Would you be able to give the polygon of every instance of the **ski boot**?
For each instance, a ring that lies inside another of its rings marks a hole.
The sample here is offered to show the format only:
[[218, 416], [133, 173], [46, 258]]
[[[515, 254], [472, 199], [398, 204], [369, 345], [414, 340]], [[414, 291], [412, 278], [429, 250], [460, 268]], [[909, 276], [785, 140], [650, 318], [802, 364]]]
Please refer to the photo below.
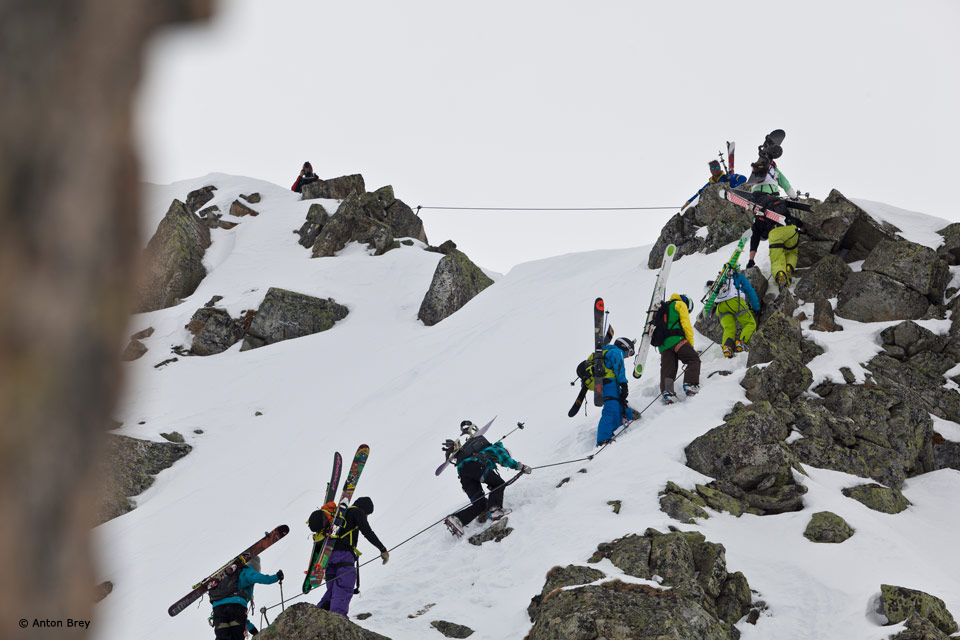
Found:
[[453, 535], [458, 538], [462, 537], [463, 533], [463, 525], [457, 516], [451, 515], [444, 519], [444, 523]]
[[786, 267], [786, 274], [788, 281], [788, 283], [792, 281], [794, 277], [795, 269], [793, 265], [787, 264]]
[[683, 383], [683, 388], [685, 395], [689, 397], [695, 396], [700, 390], [700, 386], [699, 385]]
[[662, 397], [664, 404], [668, 405], [676, 403], [677, 401], [675, 393], [669, 392], [663, 392]]
[[511, 509], [507, 509], [500, 507], [495, 507], [489, 510], [489, 520], [494, 521], [499, 520], [507, 515], [513, 511]]
[[734, 347], [735, 352], [740, 353], [745, 351], [745, 345], [741, 340], [737, 340], [735, 344], [735, 349]]
[[722, 346], [723, 354], [725, 358], [733, 358], [736, 350], [734, 340], [728, 338], [726, 342]]

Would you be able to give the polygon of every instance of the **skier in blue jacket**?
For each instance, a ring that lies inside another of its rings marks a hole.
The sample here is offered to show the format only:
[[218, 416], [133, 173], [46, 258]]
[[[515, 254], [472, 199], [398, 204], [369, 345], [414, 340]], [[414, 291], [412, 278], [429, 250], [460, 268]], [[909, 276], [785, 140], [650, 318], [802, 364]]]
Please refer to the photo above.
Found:
[[597, 446], [601, 446], [607, 443], [612, 439], [614, 431], [626, 421], [633, 420], [633, 410], [627, 405], [628, 389], [628, 383], [625, 371], [624, 358], [635, 354], [635, 341], [624, 337], [618, 337], [613, 344], [604, 348], [604, 361], [603, 408], [597, 431]]
[[695, 194], [688, 199], [681, 209], [683, 212], [709, 185], [720, 183], [728, 184], [730, 188], [734, 188], [746, 182], [747, 178], [742, 175], [734, 173], [730, 174], [722, 171], [719, 161], [715, 160], [710, 160], [709, 165], [711, 176], [707, 183]]
[[283, 580], [283, 572], [279, 571], [273, 575], [260, 574], [260, 558], [256, 555], [239, 571], [229, 575], [208, 593], [213, 610], [212, 617], [216, 640], [242, 640], [247, 629], [256, 634], [256, 629], [247, 619], [247, 607], [252, 606], [254, 584], [274, 584]]

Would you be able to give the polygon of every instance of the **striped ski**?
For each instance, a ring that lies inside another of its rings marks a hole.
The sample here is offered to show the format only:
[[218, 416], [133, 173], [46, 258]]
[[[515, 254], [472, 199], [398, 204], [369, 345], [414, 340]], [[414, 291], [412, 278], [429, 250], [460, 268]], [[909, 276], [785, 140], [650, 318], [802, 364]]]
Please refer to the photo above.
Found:
[[665, 298], [666, 284], [674, 257], [676, 253], [676, 246], [671, 244], [666, 247], [661, 268], [656, 280], [645, 321], [640, 345], [636, 353], [634, 361], [633, 377], [639, 379], [643, 373], [646, 357], [649, 350], [653, 329], [653, 322], [656, 311], [661, 301]]
[[304, 593], [320, 585], [323, 579], [326, 566], [333, 551], [335, 537], [344, 523], [345, 514], [350, 505], [358, 481], [369, 454], [369, 446], [363, 443], [358, 449], [349, 470], [339, 499], [337, 511], [333, 520], [330, 533], [325, 540], [318, 559], [309, 573], [304, 584]]
[[[314, 541], [307, 570], [306, 575], [302, 589], [304, 593], [308, 593], [312, 588], [309, 583], [312, 570], [319, 559], [327, 536], [317, 533], [313, 537]], [[324, 499], [322, 505], [334, 500], [339, 483], [340, 476], [342, 468], [342, 459], [339, 452], [335, 452], [333, 466], [330, 481], [327, 486]]]

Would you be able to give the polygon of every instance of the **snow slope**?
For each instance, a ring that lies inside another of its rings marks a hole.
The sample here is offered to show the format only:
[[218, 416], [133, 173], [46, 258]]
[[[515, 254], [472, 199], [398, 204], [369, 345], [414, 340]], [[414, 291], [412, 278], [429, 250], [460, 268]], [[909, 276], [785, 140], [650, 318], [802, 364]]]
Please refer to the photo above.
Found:
[[[93, 627], [98, 639], [210, 638], [207, 600], [170, 619], [165, 609], [206, 575], [278, 523], [290, 524], [291, 534], [263, 555], [263, 571], [285, 570], [285, 598], [297, 596], [311, 545], [305, 519], [320, 502], [334, 449], [349, 457], [362, 441], [372, 449], [356, 495], [370, 495], [377, 506], [370, 523], [388, 548], [436, 522], [465, 502], [454, 471], [434, 477], [443, 439], [456, 436], [462, 418], [481, 423], [498, 416], [489, 434], [498, 439], [522, 420], [527, 426], [504, 441], [517, 460], [536, 466], [582, 458], [592, 452], [599, 410], [568, 419], [575, 365], [591, 351], [592, 300], [602, 294], [618, 335], [636, 336], [656, 274], [645, 267], [649, 247], [565, 255], [517, 266], [452, 317], [428, 328], [415, 317], [440, 255], [405, 246], [376, 258], [355, 244], [334, 258], [311, 259], [294, 234], [310, 206], [285, 188], [245, 178], [217, 175], [151, 189], [151, 233], [172, 199], [211, 182], [219, 187], [214, 203], [224, 212], [238, 193], [261, 192], [257, 218], [242, 218], [235, 230], [215, 230], [206, 261], [209, 273], [194, 295], [179, 306], [133, 317], [130, 332], [154, 326], [145, 357], [130, 364], [118, 433], [157, 440], [159, 432], [177, 430], [195, 447], [192, 453], [159, 475], [154, 486], [136, 499], [139, 508], [96, 528], [103, 579], [113, 580], [114, 592], [99, 605]], [[506, 490], [513, 534], [500, 543], [474, 547], [435, 526], [392, 552], [389, 564], [372, 563], [361, 570], [363, 593], [352, 600], [351, 613], [372, 612], [362, 625], [397, 640], [439, 637], [429, 621], [445, 619], [475, 628], [475, 639], [523, 638], [531, 626], [525, 611], [551, 566], [585, 562], [598, 543], [650, 527], [694, 529], [726, 547], [729, 571], [742, 571], [770, 609], [755, 627], [741, 621], [742, 638], [880, 640], [895, 630], [880, 626], [867, 611], [882, 582], [920, 589], [943, 598], [953, 614], [960, 614], [960, 553], [954, 541], [960, 518], [952, 504], [960, 488], [960, 471], [940, 471], [909, 480], [903, 492], [915, 505], [897, 516], [875, 513], [839, 492], [864, 480], [832, 471], [809, 469], [805, 511], [764, 517], [717, 514], [695, 526], [680, 525], [659, 511], [657, 495], [669, 479], [685, 487], [710, 479], [684, 466], [684, 445], [714, 426], [742, 395], [743, 356], [730, 363], [715, 346], [704, 354], [702, 394], [669, 409], [656, 402], [619, 440], [592, 461], [538, 469]], [[189, 345], [185, 323], [214, 294], [233, 315], [257, 306], [270, 285], [334, 299], [350, 308], [350, 315], [327, 332], [241, 353], [238, 345], [217, 356], [185, 358], [156, 370], [173, 345]], [[818, 377], [832, 376], [854, 356], [864, 361], [885, 324], [839, 323], [846, 327], [839, 340], [815, 335], [828, 350], [810, 365]], [[669, 290], [690, 292], [694, 300], [729, 252], [684, 257], [673, 266]], [[828, 508], [848, 520], [858, 533], [842, 545], [814, 545], [801, 536], [812, 512]], [[657, 396], [656, 356], [650, 353], [646, 378], [631, 382], [631, 405], [643, 407]], [[280, 602], [280, 590], [275, 585], [256, 588], [257, 609]], [[363, 561], [377, 556], [370, 544], [362, 541]], [[605, 503], [615, 498], [623, 501], [619, 516]], [[940, 420], [956, 435], [960, 426]], [[428, 614], [410, 617], [432, 603]]]

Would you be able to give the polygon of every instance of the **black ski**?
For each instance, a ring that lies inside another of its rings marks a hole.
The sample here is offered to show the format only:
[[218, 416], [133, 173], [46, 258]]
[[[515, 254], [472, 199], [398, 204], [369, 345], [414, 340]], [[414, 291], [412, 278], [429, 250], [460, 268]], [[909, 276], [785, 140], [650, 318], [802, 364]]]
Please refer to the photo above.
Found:
[[603, 360], [603, 346], [605, 306], [602, 298], [598, 297], [595, 301], [594, 308], [594, 336], [595, 342], [593, 368], [594, 380], [594, 404], [599, 407], [603, 405], [603, 382], [605, 371]]
[[[575, 401], [568, 413], [568, 417], [572, 418], [577, 414], [585, 399], [588, 389], [586, 385], [581, 382], [581, 388]], [[607, 328], [603, 343], [604, 346], [608, 345], [613, 339], [614, 335], [614, 330], [611, 323]], [[572, 385], [576, 384], [576, 380], [570, 384]]]

